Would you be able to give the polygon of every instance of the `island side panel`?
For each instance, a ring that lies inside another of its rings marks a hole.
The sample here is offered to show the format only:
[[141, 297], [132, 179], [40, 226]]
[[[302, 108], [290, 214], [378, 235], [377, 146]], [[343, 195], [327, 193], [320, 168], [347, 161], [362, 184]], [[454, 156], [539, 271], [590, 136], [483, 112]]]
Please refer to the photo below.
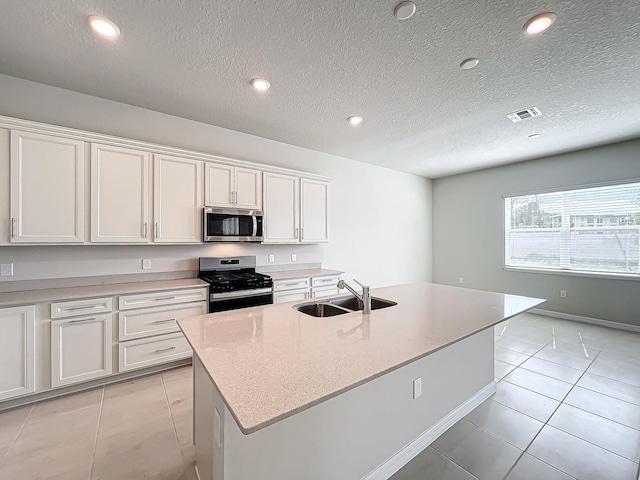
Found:
[[[194, 402], [194, 439], [196, 450], [196, 467], [198, 471], [198, 477], [202, 479], [224, 478], [224, 461], [222, 445], [224, 440], [222, 429], [214, 419], [217, 411], [220, 416], [224, 415], [226, 409], [212, 382], [197, 355], [194, 354], [193, 360]], [[217, 440], [216, 429], [220, 437], [219, 443]]]
[[[201, 480], [244, 480], [252, 478], [286, 480], [304, 480], [360, 479], [388, 461], [391, 457], [424, 433], [466, 401], [494, 382], [494, 330], [490, 328], [425, 357], [249, 435], [243, 434], [227, 410], [224, 416], [224, 476], [200, 476]], [[423, 395], [413, 400], [413, 380], [422, 376]], [[196, 417], [196, 429], [201, 424]]]

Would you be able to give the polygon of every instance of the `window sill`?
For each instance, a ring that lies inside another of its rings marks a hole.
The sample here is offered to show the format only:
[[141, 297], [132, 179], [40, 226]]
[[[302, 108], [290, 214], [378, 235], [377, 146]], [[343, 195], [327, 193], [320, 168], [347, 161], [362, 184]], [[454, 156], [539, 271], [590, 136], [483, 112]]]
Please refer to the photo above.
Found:
[[503, 271], [508, 271], [528, 273], [536, 273], [556, 275], [567, 276], [585, 277], [592, 278], [606, 279], [625, 280], [640, 281], [640, 275], [636, 274], [625, 274], [601, 272], [592, 272], [569, 270], [565, 270], [547, 269], [527, 267], [521, 267], [503, 266]]

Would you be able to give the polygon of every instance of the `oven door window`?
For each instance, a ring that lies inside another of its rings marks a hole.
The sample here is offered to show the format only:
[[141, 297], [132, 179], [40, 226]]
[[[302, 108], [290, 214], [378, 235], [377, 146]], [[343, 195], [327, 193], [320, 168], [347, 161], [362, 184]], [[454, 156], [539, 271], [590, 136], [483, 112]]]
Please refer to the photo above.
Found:
[[249, 237], [254, 236], [254, 217], [250, 216], [235, 215], [215, 213], [207, 213], [207, 226], [206, 230], [208, 236], [223, 237]]

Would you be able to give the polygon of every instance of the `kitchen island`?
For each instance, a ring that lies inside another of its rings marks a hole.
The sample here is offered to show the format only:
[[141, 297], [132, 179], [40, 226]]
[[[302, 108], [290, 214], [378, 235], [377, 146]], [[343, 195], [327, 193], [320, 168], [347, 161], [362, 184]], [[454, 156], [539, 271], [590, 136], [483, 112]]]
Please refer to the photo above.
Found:
[[[373, 296], [398, 302], [395, 306], [373, 311], [370, 315], [355, 312], [324, 318], [311, 317], [292, 308], [295, 302], [230, 311], [179, 320], [179, 324], [194, 350], [194, 432], [197, 468], [201, 480], [278, 479], [380, 479], [388, 477], [494, 392], [494, 325], [540, 304], [544, 300], [426, 283], [416, 283], [371, 290]], [[422, 379], [421, 396], [416, 390], [416, 379]]]

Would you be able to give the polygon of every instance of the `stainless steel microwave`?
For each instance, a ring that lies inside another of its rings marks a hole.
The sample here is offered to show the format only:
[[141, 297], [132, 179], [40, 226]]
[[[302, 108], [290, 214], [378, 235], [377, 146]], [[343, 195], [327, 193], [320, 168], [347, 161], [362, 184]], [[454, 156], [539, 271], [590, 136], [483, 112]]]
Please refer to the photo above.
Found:
[[263, 239], [263, 212], [256, 210], [217, 208], [205, 207], [203, 210], [203, 242], [261, 242]]

